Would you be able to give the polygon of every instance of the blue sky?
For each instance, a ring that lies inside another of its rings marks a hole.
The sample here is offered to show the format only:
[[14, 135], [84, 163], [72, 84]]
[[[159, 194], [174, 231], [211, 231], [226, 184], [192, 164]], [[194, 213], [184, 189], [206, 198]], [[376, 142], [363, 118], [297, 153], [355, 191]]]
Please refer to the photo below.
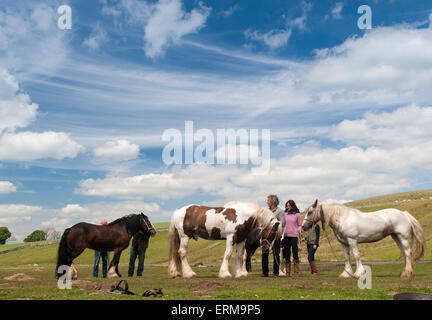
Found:
[[[181, 0], [69, 1], [3, 1], [0, 11], [0, 208], [0, 224], [9, 226], [19, 240], [35, 229], [53, 227], [61, 230], [79, 221], [99, 222], [102, 218], [112, 219], [133, 212], [146, 212], [153, 221], [169, 221], [172, 210], [189, 203], [222, 204], [230, 200], [254, 200], [264, 203], [267, 194], [277, 193], [283, 202], [293, 198], [302, 208], [317, 198], [323, 201], [344, 201], [393, 192], [431, 188], [431, 137], [432, 27], [432, 7], [428, 1], [377, 0], [371, 1], [185, 1]], [[166, 165], [162, 160], [162, 151], [166, 144], [161, 138], [164, 131], [171, 128], [184, 131], [185, 121], [193, 120], [195, 130], [207, 129], [213, 132], [220, 128], [271, 129], [271, 164], [269, 173], [261, 177], [251, 173], [251, 165]], [[357, 27], [358, 6], [368, 4], [372, 11], [372, 30], [362, 30]], [[65, 3], [72, 8], [72, 30], [59, 30], [57, 8]]]

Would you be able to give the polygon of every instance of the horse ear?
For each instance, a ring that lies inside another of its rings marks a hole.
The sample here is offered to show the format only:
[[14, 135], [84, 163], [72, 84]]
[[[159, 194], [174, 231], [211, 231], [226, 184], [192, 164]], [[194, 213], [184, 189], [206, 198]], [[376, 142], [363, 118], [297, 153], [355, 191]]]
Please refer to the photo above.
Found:
[[141, 215], [144, 219], [144, 215], [141, 211]]
[[315, 208], [317, 207], [318, 203], [318, 199], [316, 199], [312, 206]]

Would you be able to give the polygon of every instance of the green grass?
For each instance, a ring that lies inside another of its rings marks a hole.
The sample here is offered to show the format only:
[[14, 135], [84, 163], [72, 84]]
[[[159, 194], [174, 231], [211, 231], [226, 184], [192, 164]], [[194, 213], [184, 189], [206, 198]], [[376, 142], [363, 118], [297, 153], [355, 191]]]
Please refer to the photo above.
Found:
[[157, 223], [153, 223], [154, 227], [157, 228], [168, 228], [170, 224], [170, 222], [159, 222]]
[[50, 242], [56, 240], [45, 240], [45, 241], [27, 242], [16, 243], [0, 245], [0, 251], [2, 251], [12, 249], [14, 248], [23, 246], [31, 244], [37, 244]]
[[[319, 277], [311, 277], [305, 265], [301, 265], [301, 272], [299, 277], [261, 278], [260, 273], [260, 268], [255, 266], [253, 271], [247, 278], [237, 279], [218, 279], [218, 268], [214, 267], [194, 268], [197, 273], [197, 277], [193, 279], [172, 279], [168, 276], [166, 268], [146, 266], [142, 278], [127, 278], [130, 290], [141, 295], [145, 290], [153, 288], [162, 288], [165, 295], [162, 299], [215, 299], [219, 300], [230, 299], [255, 300], [268, 299], [391, 299], [393, 294], [399, 292], [417, 292], [432, 293], [431, 269], [432, 263], [415, 264], [415, 277], [411, 280], [404, 280], [397, 277], [403, 265], [382, 265], [372, 266], [372, 290], [359, 290], [356, 279], [339, 279], [338, 275], [342, 266], [319, 265], [321, 273]], [[73, 281], [72, 290], [58, 290], [56, 278], [54, 279], [52, 266], [42, 266], [35, 267], [23, 266], [0, 268], [0, 299], [135, 299], [140, 300], [155, 299], [136, 296], [129, 296], [115, 295], [106, 293], [112, 285], [117, 283], [119, 279], [92, 279], [91, 274], [91, 265], [75, 265], [80, 272], [79, 281]], [[24, 273], [34, 279], [27, 281], [8, 281], [3, 278], [19, 272]], [[128, 265], [120, 265], [120, 272], [125, 273]]]

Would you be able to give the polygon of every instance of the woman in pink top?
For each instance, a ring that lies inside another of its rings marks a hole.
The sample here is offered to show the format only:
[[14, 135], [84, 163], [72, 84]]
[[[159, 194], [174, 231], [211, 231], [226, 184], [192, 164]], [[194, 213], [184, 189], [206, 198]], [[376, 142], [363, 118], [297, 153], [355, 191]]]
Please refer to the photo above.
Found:
[[294, 275], [298, 275], [299, 271], [298, 242], [298, 238], [301, 231], [301, 217], [298, 209], [293, 199], [286, 202], [286, 207], [284, 215], [283, 228], [283, 238], [282, 242], [283, 252], [283, 257], [286, 262], [286, 275], [290, 277], [291, 265], [291, 247], [292, 251], [294, 260]]

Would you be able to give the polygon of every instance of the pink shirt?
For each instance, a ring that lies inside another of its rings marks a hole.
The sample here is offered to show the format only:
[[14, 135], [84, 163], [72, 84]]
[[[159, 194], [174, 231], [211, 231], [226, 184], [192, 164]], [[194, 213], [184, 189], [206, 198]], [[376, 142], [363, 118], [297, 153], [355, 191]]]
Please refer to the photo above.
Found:
[[299, 233], [301, 230], [301, 217], [299, 213], [291, 214], [284, 213], [284, 225], [285, 223], [284, 230], [284, 236], [293, 237], [298, 237]]

